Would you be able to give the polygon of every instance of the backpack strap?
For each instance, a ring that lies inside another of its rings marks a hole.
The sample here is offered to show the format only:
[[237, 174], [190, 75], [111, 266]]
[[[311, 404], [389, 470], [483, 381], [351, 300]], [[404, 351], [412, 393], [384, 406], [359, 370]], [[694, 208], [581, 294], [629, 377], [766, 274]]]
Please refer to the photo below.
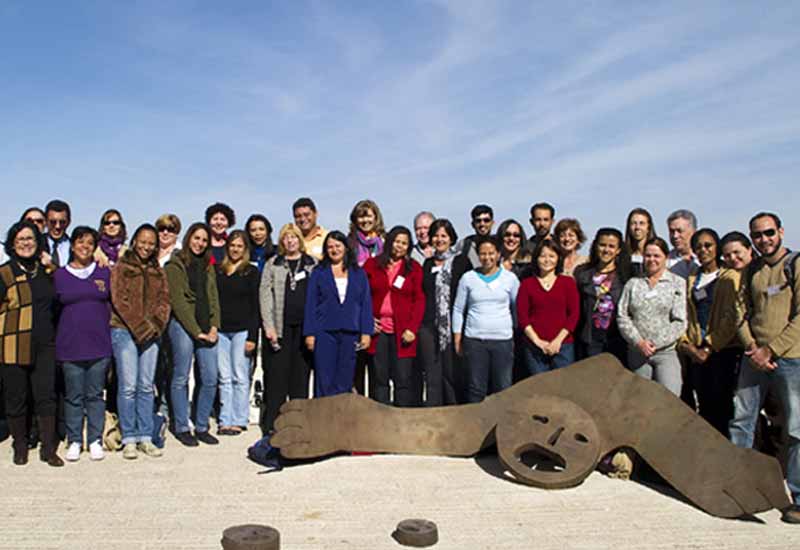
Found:
[[783, 271], [787, 282], [785, 286], [788, 286], [794, 293], [794, 282], [797, 271], [797, 262], [800, 257], [800, 252], [796, 251], [789, 251], [786, 257], [783, 267]]

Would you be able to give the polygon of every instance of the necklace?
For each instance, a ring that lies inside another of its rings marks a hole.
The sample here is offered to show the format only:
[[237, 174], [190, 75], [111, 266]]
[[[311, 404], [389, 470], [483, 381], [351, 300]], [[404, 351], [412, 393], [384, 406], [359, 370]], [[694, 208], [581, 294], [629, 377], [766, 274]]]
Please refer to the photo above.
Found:
[[302, 256], [296, 260], [297, 264], [293, 272], [290, 265], [291, 260], [287, 259], [287, 264], [289, 268], [289, 276], [290, 290], [295, 291], [297, 287], [297, 276], [300, 272], [302, 268]]
[[34, 263], [33, 269], [28, 269], [18, 261], [17, 262], [18, 267], [27, 275], [30, 280], [36, 277], [38, 273], [38, 269], [39, 265], [38, 261]]
[[550, 290], [554, 284], [556, 280], [556, 277], [553, 277], [546, 280], [542, 278], [537, 277], [542, 287], [546, 290]]

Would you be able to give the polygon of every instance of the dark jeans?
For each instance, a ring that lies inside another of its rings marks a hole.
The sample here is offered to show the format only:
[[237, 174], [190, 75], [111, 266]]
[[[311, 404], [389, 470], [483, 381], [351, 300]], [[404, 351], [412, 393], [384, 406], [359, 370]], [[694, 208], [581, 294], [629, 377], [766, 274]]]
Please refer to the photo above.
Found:
[[423, 325], [418, 334], [417, 358], [425, 374], [426, 383], [425, 398], [425, 406], [431, 407], [456, 404], [460, 402], [460, 385], [456, 377], [455, 360], [451, 345], [444, 351], [439, 350], [436, 334], [432, 327]]
[[574, 362], [574, 347], [573, 343], [565, 343], [561, 345], [560, 352], [555, 355], [547, 355], [539, 348], [531, 343], [527, 343], [524, 348], [526, 364], [530, 374], [534, 375], [543, 373], [568, 366]]
[[103, 394], [110, 357], [87, 361], [63, 362], [63, 368], [65, 383], [65, 419], [68, 442], [83, 444], [83, 427], [84, 411], [87, 421], [87, 443], [92, 443], [101, 440], [105, 417], [105, 405]]
[[729, 348], [711, 354], [707, 361], [703, 364], [695, 366], [698, 374], [696, 389], [700, 415], [710, 424], [726, 437], [730, 438], [729, 429], [729, 423], [733, 419], [734, 411], [733, 401], [737, 383], [742, 356], [742, 350]]
[[56, 412], [56, 393], [55, 386], [56, 382], [55, 349], [53, 344], [39, 345], [34, 350], [34, 364], [25, 366], [6, 364], [0, 365], [0, 376], [2, 377], [6, 412], [7, 418], [24, 417], [28, 412], [27, 400], [29, 388], [32, 394], [36, 415], [41, 416], [54, 416]]
[[513, 339], [503, 340], [491, 340], [463, 337], [462, 342], [468, 377], [467, 390], [467, 402], [472, 403], [481, 402], [488, 394], [495, 393], [511, 386], [513, 365]]
[[376, 334], [376, 353], [370, 357], [370, 378], [372, 382], [370, 386], [370, 397], [381, 403], [390, 404], [390, 395], [389, 382], [392, 381], [394, 385], [394, 404], [399, 407], [410, 407], [420, 405], [415, 399], [413, 387], [414, 376], [413, 369], [414, 358], [399, 358], [395, 334]]
[[580, 349], [579, 359], [585, 359], [603, 353], [612, 353], [624, 366], [627, 360], [627, 346], [625, 341], [619, 336], [609, 338], [607, 331], [592, 330], [591, 341], [588, 343], [581, 342]]
[[303, 399], [308, 398], [310, 367], [312, 356], [305, 346], [301, 325], [283, 327], [283, 336], [279, 341], [281, 348], [277, 352], [272, 349], [268, 340], [263, 341], [264, 348], [269, 350], [267, 362], [262, 363], [266, 396], [265, 402], [264, 415], [262, 419], [262, 432], [267, 433], [274, 429], [274, 422], [278, 415], [280, 407], [288, 399]]

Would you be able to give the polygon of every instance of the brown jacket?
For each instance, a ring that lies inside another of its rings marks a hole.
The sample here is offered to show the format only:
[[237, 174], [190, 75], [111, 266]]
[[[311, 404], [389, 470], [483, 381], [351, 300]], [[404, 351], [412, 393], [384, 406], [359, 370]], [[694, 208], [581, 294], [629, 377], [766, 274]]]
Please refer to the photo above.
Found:
[[111, 322], [111, 327], [128, 329], [139, 344], [160, 336], [165, 330], [170, 317], [170, 307], [168, 283], [164, 270], [156, 264], [143, 265], [133, 251], [128, 251], [113, 268], [111, 274], [111, 296], [113, 308]]

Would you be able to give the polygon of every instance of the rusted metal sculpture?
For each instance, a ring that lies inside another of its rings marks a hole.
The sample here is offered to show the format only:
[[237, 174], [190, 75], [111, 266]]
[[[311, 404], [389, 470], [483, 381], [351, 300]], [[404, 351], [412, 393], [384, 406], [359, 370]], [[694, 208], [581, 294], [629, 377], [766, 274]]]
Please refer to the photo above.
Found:
[[579, 485], [594, 469], [602, 456], [619, 447], [631, 447], [669, 483], [695, 505], [714, 516], [732, 518], [790, 505], [777, 460], [753, 450], [736, 447], [661, 385], [630, 373], [610, 354], [603, 354], [555, 371], [531, 377], [477, 404], [423, 409], [404, 409], [382, 405], [352, 393], [320, 399], [289, 401], [282, 407], [272, 442], [286, 458], [314, 458], [342, 451], [469, 456], [496, 442], [500, 460], [517, 481], [551, 490]]

